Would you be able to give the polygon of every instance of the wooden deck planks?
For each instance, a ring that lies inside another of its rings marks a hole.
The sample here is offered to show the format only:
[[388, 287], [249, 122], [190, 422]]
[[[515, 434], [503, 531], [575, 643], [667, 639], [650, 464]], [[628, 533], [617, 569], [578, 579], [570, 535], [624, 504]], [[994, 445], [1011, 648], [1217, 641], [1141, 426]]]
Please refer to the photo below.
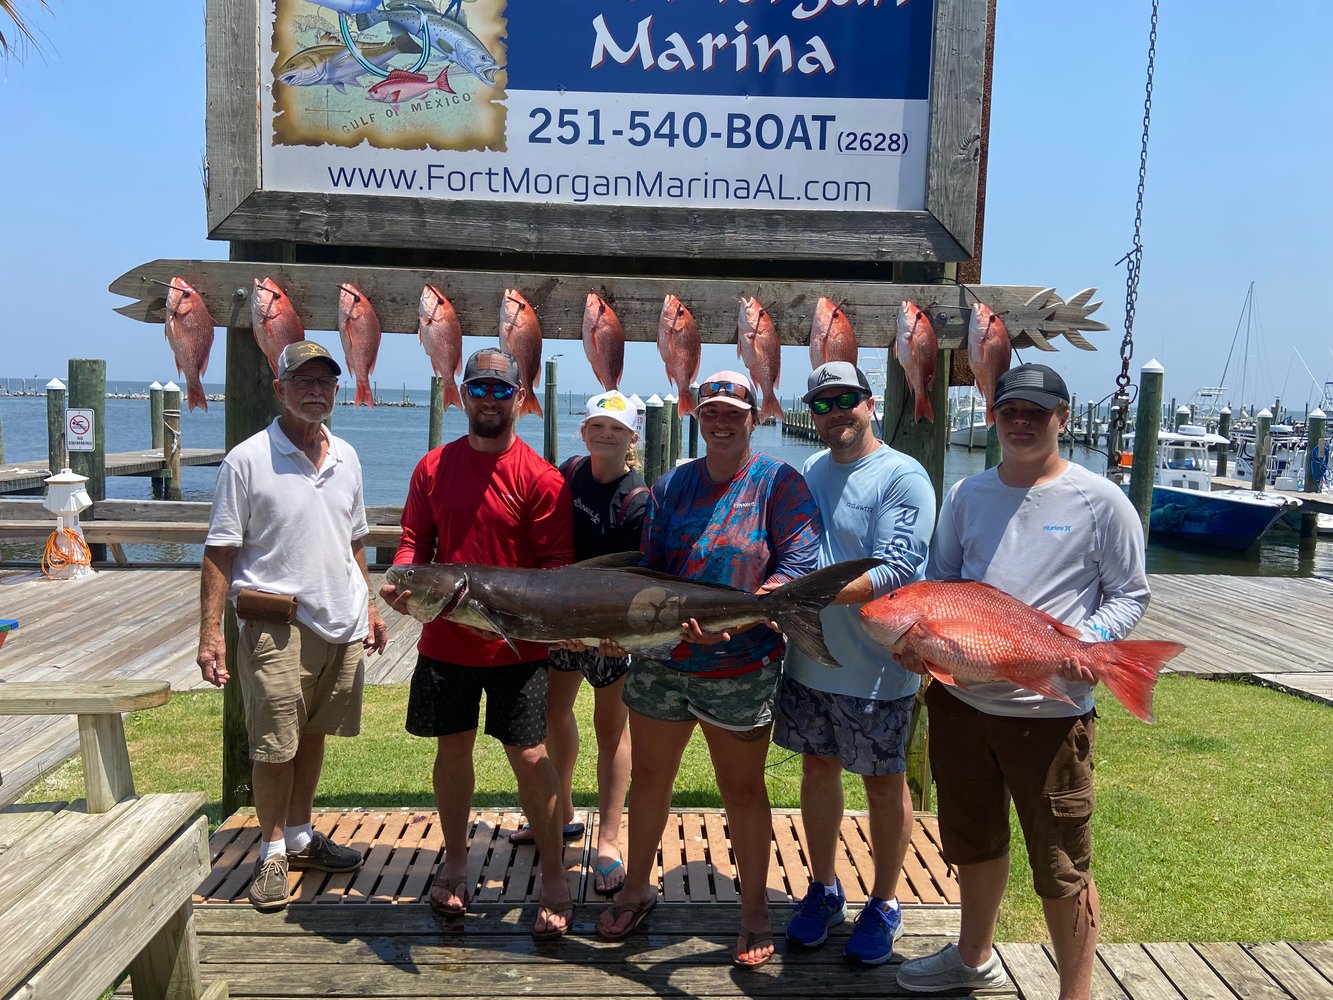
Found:
[[[0, 494], [14, 493], [45, 489], [44, 480], [52, 473], [47, 469], [48, 459], [34, 459], [17, 463], [6, 463], [7, 467], [0, 471]], [[164, 470], [165, 464], [161, 448], [110, 454], [105, 455], [105, 476], [147, 475]], [[219, 466], [226, 451], [219, 449], [181, 448], [180, 466]]]

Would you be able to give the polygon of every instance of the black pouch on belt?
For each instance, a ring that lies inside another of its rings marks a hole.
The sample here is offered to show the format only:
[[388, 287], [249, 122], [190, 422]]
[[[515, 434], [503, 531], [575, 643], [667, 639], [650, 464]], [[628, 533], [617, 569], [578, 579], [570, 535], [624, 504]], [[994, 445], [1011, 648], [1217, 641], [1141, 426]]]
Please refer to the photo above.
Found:
[[246, 621], [258, 621], [285, 624], [291, 624], [295, 618], [297, 603], [296, 596], [243, 588], [237, 595], [236, 604], [237, 617]]

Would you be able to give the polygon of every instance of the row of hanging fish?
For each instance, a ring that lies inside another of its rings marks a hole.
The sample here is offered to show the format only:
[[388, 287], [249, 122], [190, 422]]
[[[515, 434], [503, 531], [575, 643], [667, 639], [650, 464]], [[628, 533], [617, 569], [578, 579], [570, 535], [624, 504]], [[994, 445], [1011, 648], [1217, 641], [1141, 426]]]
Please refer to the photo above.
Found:
[[[188, 405], [208, 408], [202, 384], [216, 325], [199, 293], [178, 276], [171, 281], [167, 301], [166, 335], [176, 359], [177, 369], [186, 379]], [[761, 395], [760, 420], [783, 416], [776, 392], [780, 377], [781, 343], [770, 314], [755, 297], [741, 297], [737, 325], [737, 353]], [[901, 365], [914, 402], [914, 419], [935, 421], [930, 396], [936, 377], [938, 340], [928, 314], [906, 299], [899, 308], [893, 353]], [[444, 379], [443, 406], [463, 406], [455, 380], [462, 368], [462, 327], [451, 302], [435, 285], [424, 285], [418, 304], [418, 336], [436, 374]], [[342, 283], [339, 294], [338, 326], [348, 370], [356, 381], [355, 404], [374, 405], [371, 382], [383, 329], [370, 301], [354, 284]], [[696, 410], [690, 387], [699, 371], [701, 341], [693, 315], [675, 294], [666, 295], [659, 319], [657, 346], [684, 416]], [[499, 344], [516, 358], [526, 392], [520, 415], [543, 413], [536, 391], [541, 378], [542, 332], [536, 310], [517, 289], [504, 289], [499, 318]], [[253, 334], [276, 376], [278, 356], [287, 345], [305, 337], [304, 325], [289, 297], [271, 278], [254, 278], [251, 305]], [[605, 391], [617, 388], [623, 374], [625, 336], [614, 308], [595, 292], [588, 292], [582, 322], [583, 345], [596, 379]], [[1002, 319], [984, 303], [972, 306], [968, 338], [969, 362], [986, 404], [986, 423], [994, 423], [990, 405], [997, 379], [1010, 366], [1011, 344]], [[818, 299], [809, 339], [811, 369], [831, 361], [858, 362], [858, 344], [847, 312], [827, 298]]]

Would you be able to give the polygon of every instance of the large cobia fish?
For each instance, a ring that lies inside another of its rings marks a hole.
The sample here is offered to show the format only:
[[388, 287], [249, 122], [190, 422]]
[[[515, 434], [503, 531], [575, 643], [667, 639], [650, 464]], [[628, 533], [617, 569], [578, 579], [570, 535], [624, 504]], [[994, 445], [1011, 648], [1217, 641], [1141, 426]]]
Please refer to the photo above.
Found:
[[463, 406], [458, 387], [454, 380], [462, 369], [462, 336], [461, 325], [450, 300], [435, 286], [426, 283], [419, 299], [419, 314], [418, 336], [431, 362], [433, 370], [443, 381], [442, 411], [453, 405], [462, 410]]
[[[346, 93], [346, 87], [369, 72], [353, 55], [342, 41], [314, 45], [299, 51], [274, 70], [275, 80], [288, 86], [331, 86], [340, 93]], [[395, 37], [390, 41], [358, 46], [361, 55], [371, 64], [382, 69], [395, 55], [421, 52], [420, 46], [404, 35]]]
[[972, 307], [968, 331], [968, 359], [978, 388], [986, 402], [985, 421], [988, 427], [995, 423], [992, 405], [998, 380], [1010, 367], [1012, 351], [1010, 339], [1005, 326], [1000, 317], [984, 303], [976, 302]]
[[913, 650], [923, 659], [930, 674], [942, 683], [966, 690], [969, 682], [980, 683], [1005, 680], [1049, 698], [1071, 703], [1056, 668], [1065, 658], [1077, 656], [1134, 716], [1152, 723], [1151, 699], [1157, 676], [1165, 663], [1186, 649], [1181, 643], [1151, 640], [1082, 641], [1081, 632], [987, 584], [976, 581], [926, 581], [911, 584], [864, 604], [859, 613], [866, 630], [877, 643], [896, 651]]
[[623, 372], [625, 340], [622, 326], [612, 307], [595, 292], [589, 292], [586, 298], [582, 324], [583, 346], [596, 378], [605, 391], [611, 391], [617, 388]]
[[752, 381], [763, 393], [763, 402], [758, 417], [760, 423], [770, 418], [781, 419], [783, 414], [775, 393], [780, 378], [781, 344], [770, 314], [755, 298], [741, 297], [739, 310], [737, 353], [745, 365]]
[[177, 370], [186, 380], [188, 406], [191, 411], [197, 407], [207, 411], [207, 399], [201, 380], [206, 371], [214, 338], [215, 323], [201, 295], [184, 278], [172, 277], [166, 300], [167, 311], [165, 334], [174, 354]]
[[609, 638], [633, 652], [663, 658], [681, 642], [681, 624], [693, 617], [705, 631], [722, 631], [775, 619], [793, 642], [819, 663], [838, 665], [823, 642], [820, 612], [845, 585], [880, 563], [873, 558], [835, 564], [797, 579], [761, 596], [715, 584], [698, 582], [639, 567], [609, 568], [583, 563], [555, 569], [517, 569], [465, 564], [395, 565], [385, 572], [385, 581], [400, 592], [409, 590], [408, 607], [414, 617], [424, 622], [442, 615], [451, 621], [492, 632], [507, 640], [547, 642], [578, 639], [590, 644]]
[[357, 14], [355, 19], [359, 32], [386, 21], [395, 35], [409, 35], [418, 41], [425, 37], [428, 30], [431, 45], [458, 64], [461, 68], [489, 85], [494, 87], [500, 66], [482, 42], [467, 27], [465, 21], [439, 12], [426, 5], [396, 0], [389, 0], [382, 9]]
[[534, 308], [516, 289], [506, 288], [501, 303], [499, 339], [501, 347], [516, 358], [526, 395], [518, 416], [530, 414], [544, 416], [536, 391], [541, 375], [542, 341], [541, 326]]
[[699, 372], [701, 345], [697, 325], [689, 309], [674, 295], [667, 293], [659, 320], [658, 349], [665, 365], [669, 381], [675, 385], [681, 416], [693, 414], [696, 408], [694, 394], [691, 386]]
[[279, 357], [283, 349], [290, 344], [305, 338], [304, 325], [289, 296], [270, 278], [254, 278], [251, 302], [252, 331], [258, 344], [268, 360], [273, 374], [277, 375]]
[[858, 361], [858, 346], [853, 329], [845, 311], [826, 297], [821, 297], [818, 301], [811, 329], [809, 346], [812, 371], [827, 362], [844, 361], [856, 365]]
[[933, 423], [934, 417], [930, 396], [936, 377], [938, 342], [933, 326], [924, 311], [911, 302], [904, 299], [900, 305], [893, 351], [903, 370], [915, 402], [914, 419], [919, 422], [923, 417]]
[[338, 320], [338, 327], [348, 369], [355, 379], [354, 405], [375, 405], [370, 379], [376, 363], [382, 332], [380, 320], [368, 298], [354, 285], [344, 283], [340, 286]]

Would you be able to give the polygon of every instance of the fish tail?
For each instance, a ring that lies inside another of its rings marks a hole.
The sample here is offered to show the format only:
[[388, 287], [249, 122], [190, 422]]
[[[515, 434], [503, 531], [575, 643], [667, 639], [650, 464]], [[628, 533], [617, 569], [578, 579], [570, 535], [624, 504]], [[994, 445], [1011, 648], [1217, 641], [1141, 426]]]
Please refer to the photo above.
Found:
[[520, 411], [519, 416], [529, 415], [544, 416], [540, 403], [535, 392], [530, 387]]
[[202, 408], [205, 412], [208, 410], [207, 397], [199, 377], [187, 378], [187, 399], [188, 407], [192, 411], [197, 407]]
[[789, 640], [814, 660], [830, 666], [840, 666], [823, 640], [821, 612], [845, 586], [882, 562], [878, 559], [860, 559], [837, 563], [808, 574], [781, 586], [761, 599], [766, 609], [770, 608]]
[[678, 414], [683, 417], [695, 414], [696, 410], [696, 406], [693, 393], [688, 384], [682, 387], [678, 386]]
[[784, 419], [784, 414], [778, 401], [775, 395], [769, 394], [765, 398], [761, 408], [759, 416], [760, 422], [773, 418], [780, 420]]
[[918, 423], [923, 417], [933, 424], [935, 419], [932, 404], [927, 394], [924, 390], [917, 393], [915, 397], [915, 419]]
[[1185, 645], [1176, 642], [1152, 640], [1120, 640], [1095, 644], [1095, 662], [1092, 666], [1093, 671], [1123, 706], [1139, 719], [1150, 723], [1155, 721], [1151, 706], [1152, 695], [1158, 675], [1165, 663], [1185, 650]]
[[354, 398], [354, 406], [367, 405], [373, 407], [375, 406], [373, 395], [369, 386], [366, 381], [358, 379], [356, 385], [356, 390]]
[[447, 410], [450, 405], [457, 406], [461, 411], [463, 408], [463, 404], [458, 386], [453, 381], [451, 377], [445, 377], [443, 383], [443, 396], [442, 411]]

